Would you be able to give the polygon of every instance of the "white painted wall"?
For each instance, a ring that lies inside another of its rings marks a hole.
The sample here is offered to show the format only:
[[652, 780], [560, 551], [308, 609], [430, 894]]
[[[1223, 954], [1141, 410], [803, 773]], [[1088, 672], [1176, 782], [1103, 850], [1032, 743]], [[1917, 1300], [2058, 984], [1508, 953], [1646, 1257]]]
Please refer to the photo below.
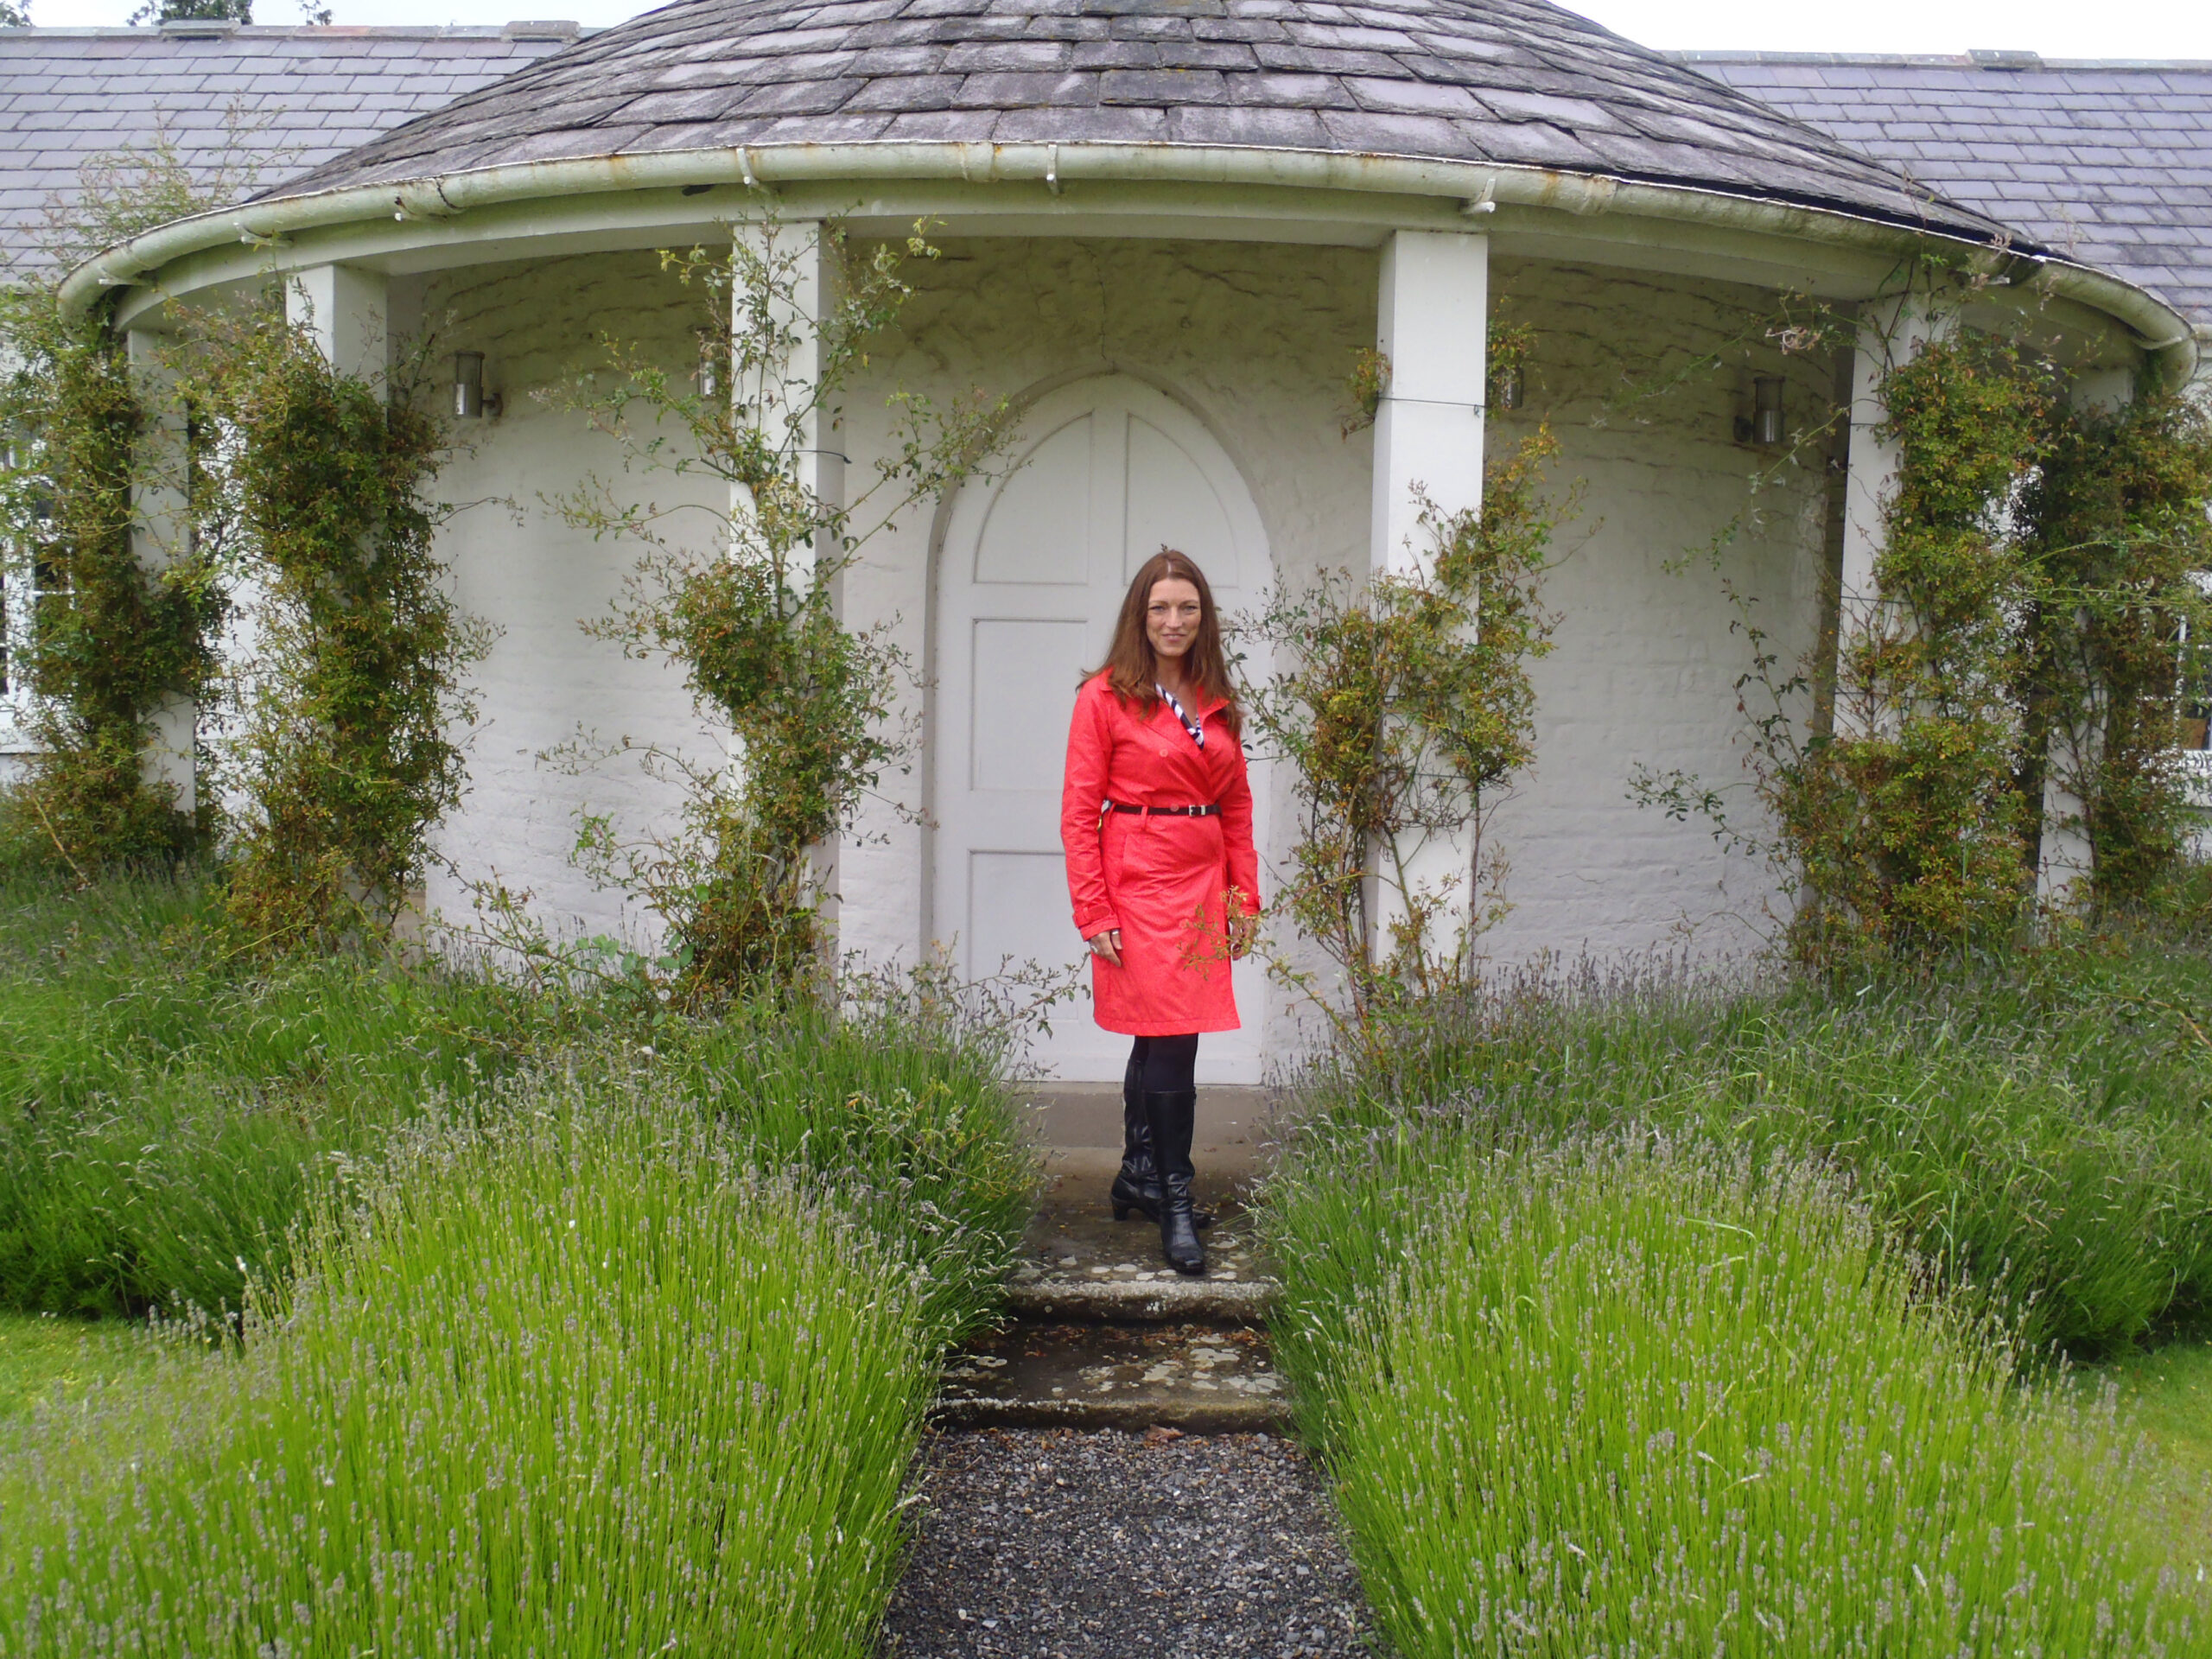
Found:
[[[1738, 334], [1753, 290], [1496, 258], [1492, 292], [1536, 332], [1523, 410], [1490, 422], [1493, 457], [1547, 416], [1566, 446], [1556, 482], [1584, 486], [1580, 515], [1560, 532], [1547, 600], [1562, 613], [1556, 654], [1539, 666], [1538, 765], [1497, 821], [1516, 909], [1491, 938], [1498, 957], [1637, 951], [1688, 939], [1702, 954], [1754, 944], [1772, 881], [1764, 867], [1722, 854], [1701, 823], [1674, 824], [1627, 800], [1630, 765], [1686, 768], [1726, 785], [1742, 779], [1734, 681], [1748, 658], [1719, 591], [1723, 573], [1754, 595], [1786, 658], [1812, 645], [1823, 558], [1823, 479], [1815, 462], [1753, 493], [1751, 478], [1773, 457], [1735, 443], [1732, 423], [1750, 406], [1748, 359], [1625, 409], [1608, 406], [1627, 374], [1654, 378]], [[918, 291], [845, 400], [849, 494], [864, 490], [893, 429], [885, 398], [900, 385], [942, 399], [976, 389], [1032, 395], [1092, 373], [1122, 372], [1157, 385], [1204, 422], [1244, 474], [1283, 575], [1302, 582], [1325, 566], [1365, 568], [1370, 532], [1370, 438], [1341, 436], [1352, 358], [1376, 334], [1376, 254], [1266, 244], [958, 241], [911, 272]], [[654, 341], [673, 366], [692, 360], [687, 296], [645, 256], [596, 256], [442, 276], [425, 295], [424, 315], [448, 346], [487, 352], [487, 385], [505, 393], [507, 410], [440, 480], [447, 499], [510, 499], [461, 512], [442, 537], [463, 604], [505, 630], [480, 674], [485, 715], [470, 744], [471, 793], [442, 841], [465, 869], [530, 887], [547, 910], [595, 931], [633, 923], [569, 867], [576, 808], [616, 802], [638, 822], [670, 809], [672, 798], [620, 766], [591, 779], [564, 778], [536, 757], [577, 728], [701, 742], [677, 677], [581, 635], [576, 620], [604, 610], [632, 556], [561, 526], [540, 498], [616, 465], [611, 445], [531, 395], [594, 359], [601, 330]], [[920, 768], [887, 786], [838, 858], [842, 944], [882, 962], [913, 963], [931, 937], [924, 828], [896, 809], [923, 806]], [[925, 505], [872, 540], [842, 582], [848, 620], [884, 623], [919, 663], [929, 650], [931, 551], [944, 514]], [[1825, 365], [1793, 369], [1789, 416], [1802, 423], [1827, 396]], [[1745, 528], [1712, 569], [1666, 569], [1741, 517]], [[671, 480], [632, 480], [622, 486], [675, 501]], [[1296, 1020], [1284, 1014], [1268, 1044], [1287, 1054]], [[430, 900], [452, 912], [460, 892], [440, 879]], [[1278, 841], [1291, 819], [1278, 784]]]
[[[1508, 963], [1552, 951], [1569, 960], [1681, 947], [1704, 957], [1755, 948], [1776, 926], [1783, 900], [1764, 861], [1724, 853], [1703, 822], [1676, 823], [1627, 798], [1630, 766], [1687, 770], [1726, 790], [1732, 814], [1756, 827], [1734, 686], [1751, 658], [1720, 589], [1725, 578], [1750, 596], [1787, 670], [1812, 649], [1818, 628], [1826, 503], [1820, 454], [1754, 486], [1777, 456], [1735, 442], [1733, 420], [1751, 412], [1752, 373], [1782, 371], [1780, 357], [1738, 346], [1745, 317], [1771, 308], [1772, 297], [1749, 289], [1494, 259], [1492, 303], [1535, 330], [1522, 410], [1491, 414], [1488, 447], [1495, 459], [1547, 419], [1563, 446], [1554, 477], [1585, 487], [1580, 514], [1558, 531], [1544, 599], [1560, 616], [1554, 654], [1535, 665], [1537, 762], [1495, 820], [1491, 840], [1511, 864], [1505, 894], [1515, 908], [1489, 938], [1491, 950]], [[1830, 382], [1826, 363], [1789, 363], [1785, 415], [1795, 431], [1827, 412]], [[1703, 353], [1724, 352], [1723, 366], [1675, 378]], [[1698, 554], [1734, 524], [1716, 569]], [[1637, 388], [1669, 389], [1623, 402]]]
[[[465, 877], [495, 878], [532, 893], [541, 913], [568, 931], [650, 938], [651, 922], [586, 882], [569, 861], [580, 810], [615, 810], [633, 829], [666, 821], [677, 796], [628, 760], [613, 760], [587, 776], [570, 776], [541, 760], [542, 753], [581, 732], [675, 744], [702, 757], [721, 753], [713, 734], [693, 718], [680, 676], [655, 663], [626, 660], [619, 645], [585, 637], [578, 622], [607, 613], [640, 550], [593, 538], [562, 523], [550, 501], [596, 474], [628, 498], [683, 509], [665, 527], [705, 543], [715, 525], [702, 508], [728, 502], [728, 487], [664, 474], [623, 474], [618, 445], [545, 397], [574, 374], [605, 366], [604, 334], [646, 344], [674, 367], [695, 364], [697, 292], [683, 289], [647, 253], [596, 256], [463, 270], [437, 278], [423, 295], [423, 321], [443, 347], [485, 352], [486, 389], [502, 394], [504, 412], [477, 425], [437, 482], [442, 499], [462, 505], [439, 535], [461, 606], [500, 630], [489, 658], [475, 670], [482, 715], [467, 741], [468, 796], [442, 829], [438, 845]], [[470, 901], [460, 881], [440, 872], [426, 884], [429, 906], [452, 923], [467, 918]]]

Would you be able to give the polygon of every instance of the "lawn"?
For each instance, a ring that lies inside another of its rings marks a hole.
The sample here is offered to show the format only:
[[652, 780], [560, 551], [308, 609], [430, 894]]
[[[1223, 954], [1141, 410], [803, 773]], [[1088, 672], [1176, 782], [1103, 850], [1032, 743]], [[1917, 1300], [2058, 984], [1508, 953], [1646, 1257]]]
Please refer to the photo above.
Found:
[[25, 1413], [36, 1402], [51, 1399], [78, 1400], [99, 1384], [126, 1378], [143, 1369], [146, 1361], [141, 1332], [134, 1323], [122, 1320], [96, 1320], [0, 1312], [0, 1421]]
[[2150, 1440], [2157, 1453], [2158, 1477], [2145, 1495], [2171, 1546], [2177, 1567], [2212, 1575], [2212, 1337], [2196, 1331], [2080, 1370], [2079, 1385], [2092, 1392], [2109, 1383], [2116, 1388], [2122, 1416]]

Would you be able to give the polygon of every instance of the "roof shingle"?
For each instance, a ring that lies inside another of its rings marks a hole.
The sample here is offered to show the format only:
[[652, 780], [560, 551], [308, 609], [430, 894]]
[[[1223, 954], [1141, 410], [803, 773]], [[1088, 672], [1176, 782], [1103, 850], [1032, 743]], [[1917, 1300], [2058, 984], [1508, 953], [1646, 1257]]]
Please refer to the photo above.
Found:
[[[678, 0], [563, 49], [289, 181], [275, 195], [379, 184], [556, 155], [585, 156], [758, 144], [929, 138], [951, 142], [1168, 142], [1278, 147], [1578, 170], [1802, 203], [1986, 238], [2004, 234], [1998, 223], [1957, 208], [1827, 137], [1544, 0], [1399, 0], [1352, 6], [1317, 0], [868, 0], [863, 4], [791, 4], [789, 0]], [[688, 95], [667, 97], [673, 73]]]
[[84, 165], [107, 152], [149, 150], [164, 132], [180, 161], [200, 175], [267, 182], [343, 154], [382, 130], [499, 79], [565, 43], [576, 30], [496, 29], [244, 28], [194, 34], [168, 29], [0, 29], [0, 253], [20, 269], [48, 265], [56, 218], [65, 222], [81, 194]]
[[1858, 149], [1939, 188], [1945, 196], [2015, 226], [2038, 242], [2146, 288], [2202, 327], [2212, 327], [2212, 62], [2135, 63], [2025, 60], [2026, 67], [1977, 65], [1970, 59], [1696, 53], [1681, 54], [1687, 65], [1800, 118], [1823, 125]]
[[[1649, 53], [1539, 0], [682, 0], [621, 28], [578, 40], [542, 29], [0, 29], [0, 236], [18, 264], [39, 264], [50, 217], [69, 213], [86, 162], [168, 138], [181, 161], [204, 172], [257, 160], [262, 182], [302, 168], [283, 193], [532, 158], [785, 142], [957, 141], [1155, 143], [1357, 151], [1522, 163], [1697, 184], [1922, 222], [2013, 226], [2036, 242], [2124, 276], [2212, 327], [2212, 63], [1977, 63], [1971, 59]], [[1931, 193], [1974, 213], [1949, 214]]]

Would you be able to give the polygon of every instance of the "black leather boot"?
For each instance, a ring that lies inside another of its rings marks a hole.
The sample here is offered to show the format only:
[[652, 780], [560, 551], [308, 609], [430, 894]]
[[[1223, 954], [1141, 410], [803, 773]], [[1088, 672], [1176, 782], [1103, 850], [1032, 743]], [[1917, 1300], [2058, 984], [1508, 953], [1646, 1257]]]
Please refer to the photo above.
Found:
[[1149, 1129], [1145, 1116], [1141, 1090], [1142, 1065], [1134, 1056], [1126, 1067], [1123, 1086], [1124, 1147], [1121, 1166], [1113, 1182], [1110, 1194], [1114, 1220], [1125, 1221], [1132, 1209], [1142, 1211], [1149, 1219], [1158, 1219], [1159, 1185]]
[[1157, 1166], [1161, 1175], [1161, 1201], [1159, 1217], [1164, 1258], [1179, 1273], [1193, 1275], [1205, 1271], [1205, 1254], [1197, 1232], [1192, 1199], [1192, 1185], [1194, 1173], [1191, 1159], [1196, 1100], [1195, 1090], [1146, 1093], [1144, 1102]]
[[[1121, 1166], [1113, 1182], [1110, 1195], [1114, 1220], [1125, 1221], [1133, 1209], [1157, 1224], [1160, 1218], [1160, 1189], [1151, 1134], [1146, 1117], [1141, 1085], [1141, 1065], [1133, 1058], [1125, 1071], [1123, 1091], [1124, 1116], [1124, 1150]], [[1211, 1212], [1193, 1209], [1193, 1225], [1203, 1230], [1212, 1225], [1216, 1217]]]

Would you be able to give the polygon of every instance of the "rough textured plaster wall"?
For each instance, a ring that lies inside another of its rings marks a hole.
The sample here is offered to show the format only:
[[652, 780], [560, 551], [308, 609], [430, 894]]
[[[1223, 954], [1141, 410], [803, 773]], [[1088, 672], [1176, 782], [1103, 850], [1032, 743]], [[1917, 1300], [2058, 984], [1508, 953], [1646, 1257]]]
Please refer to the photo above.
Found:
[[[1740, 784], [1740, 723], [1732, 688], [1748, 649], [1729, 629], [1723, 578], [1755, 597], [1785, 662], [1808, 649], [1816, 626], [1823, 485], [1817, 456], [1753, 489], [1775, 457], [1734, 443], [1732, 419], [1750, 408], [1751, 353], [1732, 345], [1766, 302], [1748, 289], [1498, 259], [1493, 289], [1535, 333], [1523, 412], [1492, 418], [1492, 458], [1547, 417], [1566, 448], [1553, 482], [1582, 489], [1580, 515], [1560, 532], [1546, 597], [1561, 616], [1554, 655], [1537, 666], [1539, 760], [1492, 825], [1515, 908], [1491, 940], [1498, 957], [1643, 950], [1687, 934], [1701, 953], [1745, 948], [1772, 884], [1764, 866], [1723, 855], [1701, 823], [1677, 824], [1626, 799], [1633, 763]], [[441, 480], [447, 499], [508, 496], [518, 507], [472, 506], [443, 532], [463, 603], [504, 630], [478, 677], [485, 706], [470, 751], [471, 793], [442, 841], [464, 869], [531, 888], [546, 914], [598, 931], [626, 919], [569, 865], [577, 808], [617, 806], [638, 823], [673, 800], [620, 761], [594, 778], [569, 778], [537, 757], [579, 728], [704, 745], [677, 677], [580, 632], [577, 619], [605, 611], [633, 555], [561, 524], [541, 499], [597, 471], [643, 499], [684, 499], [670, 478], [620, 477], [612, 444], [531, 395], [596, 359], [598, 334], [608, 328], [687, 362], [694, 314], [649, 256], [593, 256], [454, 274], [433, 284], [425, 313], [449, 345], [482, 350], [508, 409]], [[845, 398], [843, 442], [855, 492], [891, 444], [890, 391], [1033, 393], [1088, 374], [1122, 372], [1160, 385], [1199, 413], [1245, 474], [1285, 580], [1368, 558], [1370, 445], [1341, 437], [1346, 369], [1374, 331], [1376, 257], [1369, 251], [1246, 244], [963, 241], [913, 270], [915, 298]], [[839, 856], [842, 943], [880, 960], [911, 962], [928, 938], [920, 757], [913, 773], [891, 779]], [[849, 620], [885, 623], [918, 665], [927, 661], [932, 507], [925, 503], [869, 540], [842, 582]], [[1825, 365], [1791, 365], [1789, 417], [1801, 429], [1825, 411]], [[1737, 524], [1719, 563], [1668, 569]], [[1274, 815], [1279, 857], [1290, 813], [1280, 777]], [[451, 912], [463, 895], [442, 878], [430, 898]]]
[[[461, 605], [500, 630], [495, 645], [473, 677], [481, 693], [481, 717], [468, 741], [469, 795], [443, 828], [439, 844], [463, 877], [497, 879], [532, 893], [538, 914], [564, 931], [623, 934], [651, 925], [585, 880], [569, 861], [580, 810], [612, 811], [631, 830], [665, 822], [677, 794], [622, 757], [574, 776], [539, 757], [580, 732], [675, 744], [691, 755], [719, 755], [721, 747], [694, 717], [679, 675], [656, 663], [625, 660], [620, 645], [585, 636], [579, 620], [606, 614], [641, 550], [565, 525], [549, 503], [596, 474], [622, 499], [672, 507], [727, 505], [726, 489], [663, 473], [623, 473], [615, 442], [591, 430], [584, 415], [551, 406], [543, 396], [581, 371], [606, 370], [601, 337], [612, 334], [679, 367], [694, 359], [698, 296], [661, 273], [652, 253], [595, 255], [464, 270], [433, 279], [424, 297], [424, 319], [444, 348], [484, 351], [486, 387], [504, 394], [503, 414], [480, 425], [438, 480], [441, 499], [469, 505], [446, 524], [438, 541]], [[460, 882], [441, 871], [429, 883], [429, 903], [454, 920], [468, 914], [468, 896]], [[696, 510], [679, 513], [663, 526], [696, 544], [710, 544], [713, 521]]]
[[[917, 289], [896, 331], [872, 355], [870, 375], [845, 400], [845, 420], [856, 486], [888, 440], [886, 398], [899, 387], [942, 399], [973, 391], [1032, 397], [1078, 378], [1116, 372], [1153, 383], [1194, 410], [1240, 468], [1256, 503], [1278, 569], [1305, 578], [1325, 565], [1365, 565], [1370, 448], [1365, 434], [1344, 440], [1344, 379], [1354, 353], [1374, 337], [1376, 270], [1375, 255], [1359, 251], [1255, 244], [995, 239], [947, 243], [942, 258], [909, 268]], [[841, 942], [878, 960], [911, 961], [930, 936], [919, 873], [929, 868], [923, 829], [880, 804], [840, 852]], [[898, 640], [919, 663], [927, 653], [931, 512], [914, 511], [868, 545], [845, 578], [846, 615], [855, 621], [891, 620]], [[918, 766], [897, 792], [909, 807], [920, 803], [925, 776]], [[1279, 841], [1288, 808], [1278, 778], [1272, 815]]]
[[[1751, 369], [1787, 368], [1793, 427], [1812, 426], [1827, 412], [1827, 367], [1732, 346], [1771, 301], [1750, 289], [1499, 260], [1495, 289], [1537, 333], [1525, 411], [1491, 426], [1493, 459], [1548, 417], [1565, 447], [1553, 484], [1581, 492], [1581, 512], [1560, 534], [1547, 601], [1561, 613], [1555, 654], [1537, 667], [1539, 762], [1493, 824], [1494, 843], [1510, 855], [1511, 912], [1490, 941], [1499, 957], [1646, 950], [1687, 936], [1702, 955], [1748, 947], [1773, 883], [1763, 863], [1722, 854], [1702, 823], [1675, 823], [1626, 798], [1630, 766], [1683, 769], [1728, 786], [1742, 778], [1734, 681], [1748, 658], [1720, 588], [1724, 578], [1754, 597], [1787, 662], [1809, 649], [1817, 624], [1824, 509], [1821, 454], [1792, 467], [1733, 441], [1734, 417], [1749, 410]], [[1030, 391], [1112, 369], [1154, 381], [1198, 410], [1243, 470], [1265, 522], [1281, 577], [1293, 582], [1368, 558], [1370, 443], [1340, 436], [1351, 356], [1373, 339], [1376, 256], [1366, 251], [1230, 244], [972, 242], [921, 269], [902, 331], [874, 355], [873, 378], [847, 400], [847, 448], [861, 469], [885, 445], [884, 397], [897, 385], [942, 397], [969, 390]], [[884, 806], [840, 852], [844, 944], [875, 957], [906, 960], [926, 937], [925, 832]], [[930, 515], [915, 511], [869, 545], [845, 581], [848, 618], [888, 624], [918, 661], [927, 652]], [[1290, 824], [1286, 778], [1276, 779], [1271, 862], [1279, 862]], [[1733, 526], [1713, 565], [1668, 569]], [[898, 792], [910, 806], [922, 798], [918, 772]]]
[[1734, 684], [1751, 660], [1722, 583], [1747, 597], [1787, 676], [1812, 647], [1818, 630], [1822, 563], [1826, 445], [1813, 443], [1795, 456], [1736, 442], [1732, 423], [1751, 411], [1752, 373], [1783, 373], [1790, 431], [1811, 434], [1830, 412], [1830, 365], [1783, 358], [1763, 340], [1771, 296], [1737, 285], [1499, 259], [1492, 283], [1506, 316], [1534, 328], [1523, 410], [1492, 416], [1486, 439], [1493, 461], [1546, 420], [1563, 447], [1550, 475], [1556, 493], [1580, 488], [1580, 512], [1556, 534], [1544, 600], [1560, 617], [1553, 654], [1535, 665], [1537, 760], [1491, 824], [1491, 845], [1510, 862], [1504, 893], [1513, 907], [1485, 947], [1509, 962], [1548, 950], [1572, 958], [1681, 945], [1700, 957], [1751, 949], [1770, 931], [1776, 879], [1762, 860], [1723, 852], [1703, 822], [1677, 823], [1628, 798], [1631, 767], [1686, 771], [1725, 791], [1732, 817], [1754, 826]]

